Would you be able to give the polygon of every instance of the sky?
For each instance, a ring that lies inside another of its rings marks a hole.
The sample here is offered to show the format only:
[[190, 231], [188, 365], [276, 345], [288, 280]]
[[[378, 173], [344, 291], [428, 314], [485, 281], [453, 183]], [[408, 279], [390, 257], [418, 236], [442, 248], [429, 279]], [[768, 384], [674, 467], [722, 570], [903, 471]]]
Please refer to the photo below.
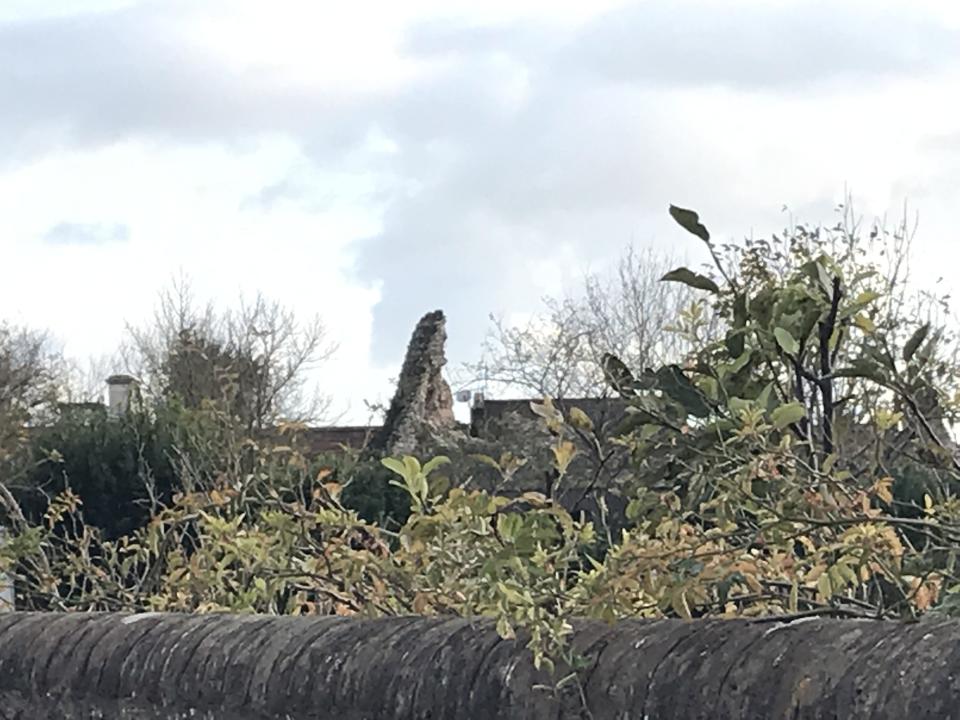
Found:
[[956, 213], [960, 205], [960, 9], [952, 2], [616, 0], [419, 0], [337, 3], [308, 0], [0, 0], [0, 317], [50, 331], [71, 357], [100, 356], [117, 348], [127, 323], [143, 323], [171, 278], [186, 273], [199, 296], [227, 306], [257, 290], [308, 317], [319, 312], [340, 350], [315, 376], [341, 422], [363, 422], [366, 401], [388, 401], [410, 333], [421, 315], [438, 308], [447, 312], [450, 364], [478, 359], [491, 312], [517, 319], [537, 310], [542, 297], [575, 289], [585, 271], [604, 272], [630, 242], [684, 255], [697, 253], [696, 241], [671, 223], [668, 204], [695, 207], [718, 240], [767, 235], [795, 219], [828, 223], [848, 191], [863, 217], [899, 217], [905, 205], [920, 218], [913, 265], [921, 282], [932, 282], [957, 264]]

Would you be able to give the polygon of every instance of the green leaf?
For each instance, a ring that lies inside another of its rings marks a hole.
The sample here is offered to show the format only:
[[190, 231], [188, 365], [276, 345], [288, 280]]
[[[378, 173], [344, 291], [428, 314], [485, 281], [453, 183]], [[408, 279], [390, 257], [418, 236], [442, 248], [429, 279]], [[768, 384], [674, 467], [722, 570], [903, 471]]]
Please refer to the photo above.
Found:
[[435, 469], [440, 466], [451, 462], [448, 457], [440, 455], [433, 458], [424, 465], [422, 469], [423, 475], [428, 476]]
[[926, 323], [916, 330], [906, 343], [903, 350], [903, 360], [909, 362], [929, 333], [930, 327], [930, 323]]
[[734, 328], [744, 328], [749, 317], [748, 312], [748, 297], [744, 294], [737, 294], [734, 300], [733, 306], [734, 322]]
[[404, 476], [408, 482], [417, 477], [421, 474], [421, 466], [418, 459], [408, 455], [403, 457], [403, 461], [405, 468], [405, 472]]
[[760, 407], [769, 411], [773, 409], [773, 406], [776, 402], [776, 398], [773, 394], [774, 384], [771, 382], [765, 386], [758, 396], [757, 401]]
[[820, 285], [824, 290], [828, 297], [832, 297], [833, 291], [833, 278], [831, 277], [822, 263], [818, 261], [816, 264], [816, 269]]
[[728, 401], [728, 406], [730, 410], [734, 415], [739, 416], [742, 412], [750, 410], [753, 405], [752, 401], [738, 397], [731, 396]]
[[395, 458], [389, 457], [381, 459], [381, 464], [401, 477], [406, 478], [406, 467], [402, 460]]
[[610, 353], [605, 353], [602, 358], [602, 367], [605, 378], [610, 385], [619, 393], [625, 396], [634, 394], [636, 382], [628, 367], [617, 357]]
[[801, 266], [801, 271], [814, 282], [819, 284], [826, 295], [830, 297], [832, 293], [832, 280], [823, 263], [822, 258], [818, 260], [812, 260]]
[[835, 377], [848, 377], [868, 379], [881, 384], [885, 384], [887, 380], [883, 371], [885, 369], [867, 358], [858, 358], [852, 362], [851, 367], [840, 368], [836, 370], [831, 374]]
[[749, 363], [752, 357], [752, 351], [746, 351], [730, 364], [728, 369], [730, 373], [735, 374], [739, 372]]
[[743, 354], [745, 347], [745, 329], [733, 329], [726, 334], [724, 342], [730, 357], [735, 358]]
[[775, 409], [771, 415], [771, 419], [774, 426], [778, 429], [782, 429], [804, 418], [806, 414], [804, 406], [798, 402], [791, 402]]
[[669, 208], [670, 214], [677, 223], [689, 232], [700, 238], [705, 242], [709, 242], [710, 238], [709, 232], [704, 225], [700, 223], [698, 214], [694, 211], [688, 209], [680, 208], [671, 204]]
[[714, 281], [703, 275], [694, 272], [685, 267], [681, 267], [666, 273], [661, 279], [661, 281], [674, 282], [679, 282], [694, 288], [704, 290], [717, 294], [721, 291]]
[[656, 372], [659, 388], [671, 398], [682, 405], [687, 412], [696, 417], [702, 418], [710, 415], [711, 409], [703, 393], [691, 383], [678, 365], [670, 365], [662, 368]]
[[469, 458], [495, 468], [498, 471], [502, 472], [501, 465], [493, 458], [488, 455], [487, 454], [476, 454], [472, 454], [468, 455]]
[[773, 332], [776, 339], [781, 348], [786, 352], [796, 356], [799, 352], [799, 344], [790, 333], [790, 332], [781, 327], [776, 327]]

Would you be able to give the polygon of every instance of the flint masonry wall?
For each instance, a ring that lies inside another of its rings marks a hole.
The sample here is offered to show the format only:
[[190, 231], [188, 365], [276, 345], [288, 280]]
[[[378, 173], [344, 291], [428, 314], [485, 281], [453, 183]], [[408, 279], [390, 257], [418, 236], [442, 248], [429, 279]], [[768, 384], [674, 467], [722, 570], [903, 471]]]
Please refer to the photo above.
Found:
[[371, 440], [368, 450], [373, 454], [398, 456], [415, 452], [424, 435], [442, 435], [454, 431], [456, 426], [451, 390], [441, 374], [445, 364], [446, 320], [442, 311], [436, 310], [423, 316], [417, 324], [409, 343], [395, 393], [381, 428]]
[[381, 620], [206, 615], [0, 614], [0, 719], [51, 718], [193, 718], [242, 720], [257, 718], [356, 720], [541, 718], [593, 718], [599, 720], [697, 718], [949, 718], [960, 711], [960, 624], [953, 622], [903, 624], [818, 620], [787, 623], [641, 621], [612, 624], [585, 623], [576, 628], [575, 643], [592, 661], [583, 675], [583, 693], [591, 715], [582, 714], [579, 692], [571, 685], [558, 701], [534, 685], [546, 679], [534, 672], [526, 652], [515, 642], [499, 640], [489, 624], [455, 619], [396, 618]]

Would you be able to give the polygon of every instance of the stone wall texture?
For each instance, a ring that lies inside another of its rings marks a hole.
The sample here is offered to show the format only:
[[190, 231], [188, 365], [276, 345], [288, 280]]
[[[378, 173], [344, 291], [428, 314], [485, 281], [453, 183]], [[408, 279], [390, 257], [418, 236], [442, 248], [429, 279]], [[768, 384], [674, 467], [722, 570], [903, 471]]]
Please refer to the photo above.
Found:
[[330, 617], [6, 613], [0, 616], [0, 719], [43, 718], [192, 718], [243, 720], [252, 718], [375, 720], [473, 720], [502, 718], [624, 720], [628, 719], [725, 718], [951, 718], [960, 716], [960, 623], [950, 621], [901, 624], [860, 621], [806, 620], [787, 623], [736, 621], [629, 621], [610, 625], [586, 621], [576, 627], [575, 647], [590, 660], [579, 687], [570, 682], [556, 695], [536, 686], [548, 679], [535, 671], [521, 643], [499, 639], [487, 621], [411, 617], [374, 620]]
[[447, 434], [456, 429], [451, 389], [441, 374], [445, 364], [446, 320], [442, 311], [436, 310], [423, 316], [415, 328], [409, 344], [394, 396], [381, 429], [371, 440], [370, 450], [376, 454], [397, 456], [414, 453], [424, 439]]

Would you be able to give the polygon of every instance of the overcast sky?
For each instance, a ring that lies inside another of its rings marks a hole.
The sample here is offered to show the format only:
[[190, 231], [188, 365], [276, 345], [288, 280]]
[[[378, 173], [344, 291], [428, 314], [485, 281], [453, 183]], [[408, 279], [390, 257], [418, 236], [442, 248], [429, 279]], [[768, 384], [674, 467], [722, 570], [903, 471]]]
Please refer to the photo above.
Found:
[[585, 270], [602, 270], [630, 241], [692, 254], [695, 241], [673, 225], [665, 210], [670, 202], [695, 208], [720, 239], [768, 233], [785, 225], [784, 204], [801, 220], [829, 222], [847, 187], [864, 215], [898, 214], [906, 200], [921, 215], [915, 264], [931, 278], [957, 265], [956, 214], [960, 204], [960, 12], [952, 2], [793, 2], [485, 0], [475, 3], [423, 0], [336, 3], [311, 0], [0, 0], [0, 316], [52, 331], [73, 357], [110, 352], [123, 336], [124, 323], [146, 319], [160, 289], [183, 270], [201, 295], [226, 303], [259, 290], [307, 315], [320, 312], [341, 349], [319, 378], [349, 420], [364, 419], [363, 400], [387, 399], [415, 320], [436, 307], [447, 311], [451, 362], [476, 359], [490, 312], [522, 314], [536, 309], [539, 297], [574, 285]]

